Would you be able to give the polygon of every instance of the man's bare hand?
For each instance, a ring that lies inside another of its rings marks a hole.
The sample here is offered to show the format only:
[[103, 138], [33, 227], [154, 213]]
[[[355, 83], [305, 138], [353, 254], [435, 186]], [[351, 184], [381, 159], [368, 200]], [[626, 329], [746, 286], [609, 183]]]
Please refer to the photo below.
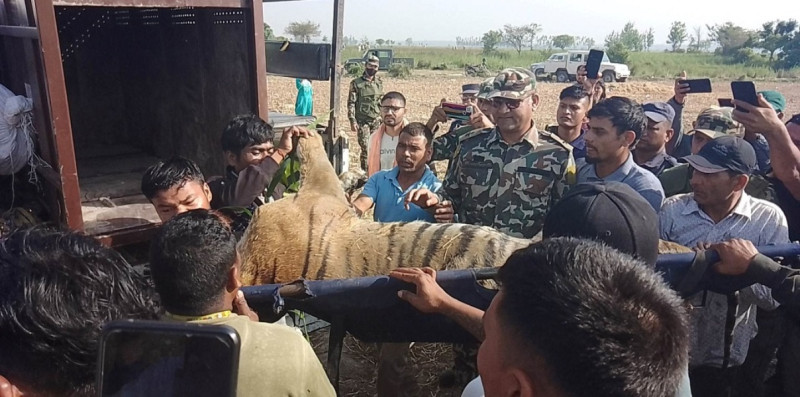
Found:
[[447, 122], [447, 117], [441, 105], [441, 104], [446, 102], [445, 98], [440, 99], [440, 105], [436, 106], [433, 110], [431, 116], [426, 124], [432, 131], [435, 130], [439, 123], [443, 123]]
[[399, 268], [392, 271], [389, 276], [416, 286], [416, 293], [406, 290], [402, 290], [398, 291], [398, 297], [408, 302], [418, 310], [424, 313], [444, 313], [454, 299], [444, 291], [436, 281], [436, 271], [428, 266], [424, 268]]
[[751, 241], [742, 239], [734, 239], [713, 245], [710, 248], [718, 253], [721, 261], [713, 265], [713, 269], [717, 272], [724, 275], [739, 275], [744, 274], [747, 270], [751, 261], [758, 253], [757, 249]]
[[696, 243], [695, 247], [691, 249], [696, 252], [708, 250], [712, 245], [713, 244], [706, 242], [700, 241]]
[[482, 112], [478, 106], [473, 106], [473, 114], [470, 116], [469, 123], [472, 127], [478, 129], [492, 128], [495, 126], [488, 117]]
[[412, 189], [406, 196], [405, 199], [405, 209], [408, 210], [410, 209], [410, 204], [414, 204], [424, 209], [427, 209], [435, 205], [439, 204], [439, 200], [437, 195], [428, 189], [424, 188]]
[[446, 200], [439, 204], [434, 207], [434, 217], [437, 223], [454, 223], [454, 209], [451, 202]]
[[23, 395], [18, 388], [10, 383], [7, 379], [0, 375], [0, 397], [22, 397]]
[[758, 98], [759, 106], [754, 106], [749, 103], [733, 99], [733, 102], [736, 108], [733, 112], [733, 119], [745, 126], [746, 130], [761, 133], [765, 135], [773, 134], [786, 129], [786, 128], [769, 102], [764, 99], [763, 95], [758, 94]]
[[674, 100], [679, 104], [683, 105], [685, 102], [687, 94], [691, 91], [688, 84], [684, 82], [687, 78], [686, 71], [683, 71], [679, 77], [675, 79], [674, 88]]
[[258, 314], [250, 308], [246, 301], [244, 294], [241, 290], [238, 290], [234, 299], [233, 304], [233, 312], [239, 315], [246, 316], [252, 321], [258, 322], [259, 320]]

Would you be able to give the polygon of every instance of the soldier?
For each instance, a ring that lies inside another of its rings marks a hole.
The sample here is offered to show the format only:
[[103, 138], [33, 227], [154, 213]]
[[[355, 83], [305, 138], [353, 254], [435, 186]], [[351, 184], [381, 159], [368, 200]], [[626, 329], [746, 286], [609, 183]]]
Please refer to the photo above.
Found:
[[379, 58], [371, 54], [365, 64], [365, 70], [363, 75], [351, 81], [348, 96], [348, 118], [350, 122], [352, 132], [357, 132], [358, 142], [361, 149], [360, 158], [360, 164], [363, 170], [367, 170], [368, 163], [367, 152], [368, 154], [369, 137], [372, 131], [380, 126], [380, 108], [379, 104], [383, 91], [382, 81], [377, 75], [379, 64]]
[[439, 195], [424, 189], [409, 192], [405, 200], [426, 208], [447, 200], [451, 200], [460, 222], [493, 227], [512, 236], [530, 239], [541, 231], [544, 218], [551, 205], [560, 199], [568, 184], [574, 183], [575, 165], [569, 145], [551, 134], [547, 139], [541, 139], [533, 120], [533, 113], [539, 102], [535, 89], [535, 79], [531, 73], [521, 68], [504, 69], [494, 80], [494, 89], [489, 95], [492, 105], [496, 128], [475, 130], [462, 138], [451, 168]]
[[[453, 158], [460, 141], [465, 135], [477, 129], [490, 129], [494, 126], [493, 121], [493, 109], [487, 95], [493, 90], [494, 78], [490, 78], [483, 81], [480, 85], [479, 91], [476, 97], [476, 102], [477, 106], [468, 124], [451, 130], [435, 139], [433, 145], [433, 153], [431, 161], [449, 160]], [[427, 124], [435, 132], [434, 128], [438, 129], [443, 113], [441, 106], [437, 106]]]

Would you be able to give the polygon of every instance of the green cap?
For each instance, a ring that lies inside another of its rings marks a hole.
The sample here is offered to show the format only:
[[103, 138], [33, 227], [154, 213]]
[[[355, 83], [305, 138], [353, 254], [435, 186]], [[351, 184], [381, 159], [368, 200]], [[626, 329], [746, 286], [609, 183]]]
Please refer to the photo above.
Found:
[[743, 136], [744, 131], [741, 125], [732, 118], [733, 108], [727, 107], [712, 107], [706, 109], [699, 114], [696, 120], [694, 129], [686, 132], [686, 135], [692, 135], [695, 133], [701, 133], [712, 139], [715, 138], [728, 135], [739, 137]]
[[776, 91], [761, 91], [760, 94], [763, 95], [764, 99], [771, 104], [773, 108], [777, 113], [782, 113], [785, 109], [786, 103], [786, 99], [780, 92]]
[[493, 91], [489, 93], [488, 99], [499, 97], [514, 99], [523, 99], [535, 93], [536, 80], [532, 73], [526, 69], [522, 68], [507, 68], [502, 71], [495, 77], [493, 85]]
[[496, 78], [492, 77], [483, 81], [480, 85], [479, 94], [478, 92], [477, 98], [482, 99], [487, 99], [489, 94], [493, 91], [493, 84], [495, 79]]

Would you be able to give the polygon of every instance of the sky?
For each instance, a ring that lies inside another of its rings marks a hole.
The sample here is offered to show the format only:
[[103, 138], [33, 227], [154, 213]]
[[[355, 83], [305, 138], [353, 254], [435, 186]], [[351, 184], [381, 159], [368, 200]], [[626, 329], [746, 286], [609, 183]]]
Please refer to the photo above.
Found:
[[[672, 20], [686, 22], [688, 32], [692, 32], [693, 27], [730, 21], [745, 28], [756, 29], [768, 21], [800, 17], [800, 1], [790, 0], [767, 2], [762, 6], [737, 6], [749, 4], [743, 0], [725, 1], [695, 0], [643, 1], [619, 0], [536, 1], [530, 0], [345, 0], [344, 34], [348, 36], [391, 39], [400, 42], [410, 37], [416, 42], [429, 41], [455, 41], [455, 37], [479, 37], [489, 30], [502, 28], [504, 24], [519, 25], [538, 23], [542, 28], [542, 35], [567, 34], [594, 38], [599, 45], [612, 30], [621, 30], [627, 21], [632, 21], [639, 30], [655, 29], [655, 44], [665, 44]], [[264, 19], [278, 35], [284, 34], [284, 29], [290, 22], [310, 20], [319, 23], [324, 36], [331, 37], [333, 0], [302, 0], [264, 3]]]

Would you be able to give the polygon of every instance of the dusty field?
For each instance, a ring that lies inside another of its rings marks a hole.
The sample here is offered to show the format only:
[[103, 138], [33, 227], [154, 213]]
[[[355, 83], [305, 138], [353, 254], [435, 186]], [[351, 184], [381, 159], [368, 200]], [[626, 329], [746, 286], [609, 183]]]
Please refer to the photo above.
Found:
[[[426, 121], [433, 107], [443, 98], [458, 102], [461, 84], [481, 82], [479, 78], [469, 78], [453, 73], [430, 71], [415, 71], [416, 75], [408, 79], [396, 79], [383, 76], [384, 91], [399, 91], [407, 97], [407, 117], [412, 121]], [[374, 382], [377, 370], [376, 363], [377, 355], [375, 346], [359, 342], [351, 337], [346, 337], [341, 368], [341, 396], [371, 396], [375, 394]], [[460, 396], [460, 389], [439, 390], [436, 377], [443, 371], [449, 368], [452, 362], [452, 352], [449, 346], [432, 344], [415, 344], [410, 353], [415, 366], [409, 370], [420, 386], [419, 396]], [[654, 82], [634, 82], [617, 83], [608, 85], [608, 95], [630, 96], [640, 102], [655, 101], [665, 101], [673, 95], [673, 85], [672, 81]], [[270, 109], [289, 114], [293, 113], [296, 94], [294, 79], [268, 77]], [[716, 104], [719, 97], [731, 97], [728, 81], [716, 81], [712, 87], [717, 93], [693, 95], [689, 97], [684, 116], [685, 127], [689, 127], [697, 114], [705, 108]], [[539, 127], [554, 122], [559, 92], [567, 85], [554, 83], [539, 83], [538, 88], [541, 103], [534, 118]], [[787, 114], [800, 113], [800, 84], [793, 83], [757, 82], [758, 90], [779, 90], [787, 97]], [[339, 110], [340, 130], [350, 135], [351, 166], [358, 166], [358, 156], [359, 148], [354, 136], [349, 131], [346, 110], [346, 97], [350, 78], [345, 78], [341, 85], [342, 105]], [[314, 82], [314, 114], [325, 113], [329, 108], [329, 82]], [[313, 346], [325, 363], [327, 353], [327, 331], [318, 331], [311, 336]]]

